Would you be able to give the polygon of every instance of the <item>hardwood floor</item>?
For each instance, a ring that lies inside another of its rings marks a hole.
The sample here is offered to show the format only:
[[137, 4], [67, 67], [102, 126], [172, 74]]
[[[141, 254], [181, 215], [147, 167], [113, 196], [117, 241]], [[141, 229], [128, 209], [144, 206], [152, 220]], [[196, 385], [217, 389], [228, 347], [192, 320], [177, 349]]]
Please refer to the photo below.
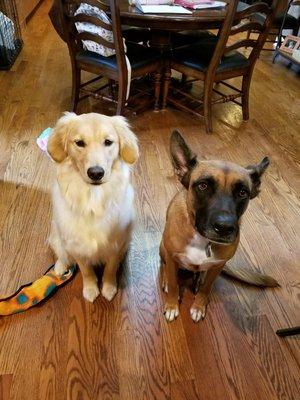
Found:
[[[214, 110], [214, 135], [206, 135], [203, 121], [172, 109], [157, 113], [150, 111], [130, 119], [140, 141], [141, 158], [134, 171], [133, 181], [136, 192], [137, 221], [130, 251], [121, 273], [119, 294], [111, 304], [100, 297], [92, 306], [83, 300], [80, 274], [45, 304], [21, 314], [0, 319], [0, 400], [9, 400], [163, 399], [248, 400], [300, 400], [300, 354], [299, 337], [280, 339], [275, 334], [276, 329], [300, 324], [299, 168], [300, 84], [297, 74], [280, 63], [272, 64], [270, 52], [261, 55], [254, 74], [250, 102], [250, 119], [248, 123], [242, 122], [241, 111], [235, 104], [218, 105]], [[53, 125], [62, 112], [69, 108], [71, 90], [70, 65], [67, 50], [54, 31], [47, 17], [50, 1], [46, 0], [29, 23], [24, 50], [10, 72], [0, 72], [0, 295], [7, 296], [23, 284], [39, 277], [54, 259], [47, 245], [50, 217], [49, 191], [53, 177], [53, 164], [36, 146], [35, 139], [43, 129]], [[244, 164], [258, 161], [265, 155], [270, 155], [272, 162], [264, 180], [261, 195], [251, 203], [243, 223], [241, 245], [231, 264], [267, 272], [281, 282], [281, 288], [264, 290], [251, 287], [221, 277], [217, 280], [205, 320], [195, 325], [188, 314], [193, 295], [185, 290], [180, 316], [174, 323], [167, 324], [162, 313], [163, 299], [158, 280], [159, 265], [158, 248], [168, 203], [178, 187], [173, 177], [168, 152], [170, 132], [178, 128], [201, 157], [208, 158], [221, 158]], [[80, 111], [101, 110], [99, 106], [85, 103]]]

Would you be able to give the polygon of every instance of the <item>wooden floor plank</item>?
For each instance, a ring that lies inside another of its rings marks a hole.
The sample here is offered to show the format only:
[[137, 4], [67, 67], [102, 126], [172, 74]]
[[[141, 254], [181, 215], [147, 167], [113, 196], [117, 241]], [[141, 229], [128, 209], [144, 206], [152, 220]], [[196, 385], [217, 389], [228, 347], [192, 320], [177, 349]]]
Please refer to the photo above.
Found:
[[8, 374], [4, 375], [0, 375], [0, 399], [3, 400], [10, 400], [10, 392], [13, 376], [12, 374]]
[[141, 342], [141, 335], [136, 331], [127, 330], [127, 331], [118, 332], [116, 343], [116, 351], [119, 379], [119, 387], [120, 399], [128, 400], [135, 399], [148, 399], [147, 388], [147, 382], [145, 379], [144, 363]]
[[80, 287], [78, 295], [72, 299], [69, 310], [70, 314], [68, 333], [68, 350], [67, 371], [66, 375], [67, 383], [67, 399], [81, 398], [88, 399], [98, 399], [119, 399], [119, 378], [117, 364], [117, 358], [116, 335], [114, 323], [114, 307], [113, 303], [109, 304], [103, 299], [98, 299], [98, 307], [94, 307], [93, 304], [87, 304], [83, 299]]
[[229, 387], [231, 398], [244, 399], [255, 399], [259, 398], [268, 399], [277, 399], [277, 395], [266, 376], [264, 368], [261, 368], [260, 364], [252, 348], [247, 342], [244, 332], [240, 325], [235, 323], [235, 321], [221, 303], [216, 305], [212, 304], [210, 315], [211, 323], [214, 329], [211, 329], [212, 335], [213, 347], [218, 348], [220, 357], [225, 370]]
[[300, 370], [294, 360], [290, 356], [289, 352], [284, 351], [284, 347], [279, 346], [283, 340], [274, 335], [274, 331], [269, 322], [267, 316], [262, 315], [262, 316], [251, 318], [251, 326], [248, 337], [250, 343], [254, 349], [260, 362], [272, 385], [275, 392], [280, 399], [286, 399], [286, 400], [300, 397], [300, 391], [299, 382]]
[[[136, 251], [133, 244], [128, 259], [128, 263], [130, 266], [130, 272], [132, 276], [133, 293], [135, 302], [136, 314], [135, 327], [141, 335], [142, 339], [140, 343], [145, 373], [145, 379], [147, 386], [148, 398], [158, 398], [165, 399], [169, 398], [170, 388], [170, 377], [168, 368], [165, 339], [163, 335], [161, 320], [158, 317], [161, 305], [158, 298], [155, 281], [153, 277], [152, 267], [154, 259], [152, 250]], [[146, 248], [151, 245], [144, 235], [144, 244]]]
[[171, 394], [171, 400], [199, 400], [204, 399], [206, 398], [202, 395], [198, 394], [194, 380], [189, 380], [191, 381], [187, 381], [177, 382], [173, 384], [172, 383]]
[[[141, 156], [133, 172], [137, 217], [130, 249], [119, 276], [120, 289], [112, 304], [100, 297], [92, 306], [82, 299], [82, 280], [79, 274], [46, 303], [22, 314], [0, 319], [0, 400], [7, 400], [97, 400], [112, 399], [177, 400], [181, 399], [220, 400], [295, 400], [299, 398], [300, 345], [298, 337], [281, 339], [275, 336], [275, 329], [299, 325], [300, 272], [298, 267], [300, 255], [299, 176], [300, 82], [297, 74], [280, 62], [272, 63], [272, 54], [264, 52], [255, 66], [250, 95], [250, 120], [243, 122], [240, 107], [229, 103], [214, 107], [214, 134], [206, 136], [203, 120], [170, 108], [165, 111], [156, 113], [148, 111], [129, 120], [139, 139]], [[49, 192], [54, 178], [54, 165], [36, 146], [36, 138], [44, 128], [54, 125], [58, 117], [70, 107], [71, 71], [67, 48], [54, 31], [47, 15], [52, 0], [45, 0], [28, 25], [24, 47], [11, 71], [0, 73], [0, 295], [7, 296], [20, 286], [39, 277], [54, 260], [47, 244], [51, 212]], [[247, 286], [222, 277], [217, 279], [205, 321], [195, 325], [189, 317], [192, 294], [185, 289], [178, 320], [171, 324], [166, 323], [163, 314], [164, 296], [160, 289], [158, 248], [169, 202], [180, 186], [174, 178], [169, 156], [169, 140], [172, 129], [179, 129], [202, 159], [220, 158], [246, 165], [257, 162], [267, 154], [272, 160], [263, 182], [260, 196], [252, 201], [243, 220], [240, 247], [231, 264], [267, 273], [277, 278], [282, 287], [264, 290]], [[81, 103], [80, 112], [107, 110], [94, 100]], [[202, 88], [196, 85], [194, 91]]]

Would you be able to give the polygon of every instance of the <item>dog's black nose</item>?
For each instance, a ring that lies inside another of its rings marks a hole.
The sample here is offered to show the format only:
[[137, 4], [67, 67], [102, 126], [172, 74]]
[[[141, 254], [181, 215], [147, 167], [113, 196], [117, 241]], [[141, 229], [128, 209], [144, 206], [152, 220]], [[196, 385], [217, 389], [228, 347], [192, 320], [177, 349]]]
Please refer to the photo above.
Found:
[[96, 167], [91, 167], [87, 170], [87, 174], [90, 179], [94, 181], [98, 181], [102, 179], [104, 175], [105, 172], [103, 168], [99, 166], [94, 166]]
[[221, 236], [227, 236], [231, 234], [235, 231], [235, 218], [230, 215], [219, 215], [214, 222], [213, 227], [216, 233]]

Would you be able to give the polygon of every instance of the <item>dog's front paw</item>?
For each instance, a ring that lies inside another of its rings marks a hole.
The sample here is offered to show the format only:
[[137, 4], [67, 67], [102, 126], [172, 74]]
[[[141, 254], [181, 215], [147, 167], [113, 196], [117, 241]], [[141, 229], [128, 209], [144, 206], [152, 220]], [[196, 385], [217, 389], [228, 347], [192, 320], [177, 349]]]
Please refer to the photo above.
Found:
[[109, 283], [103, 283], [102, 289], [101, 293], [103, 297], [109, 301], [110, 301], [113, 299], [117, 292], [117, 286], [113, 284]]
[[191, 308], [190, 310], [191, 318], [192, 318], [194, 322], [198, 322], [204, 318], [206, 314], [206, 311], [207, 305], [203, 305], [197, 304], [194, 303]]
[[165, 317], [168, 322], [171, 322], [177, 318], [179, 314], [179, 308], [178, 304], [171, 304], [167, 303], [165, 306], [165, 310], [164, 311]]
[[97, 298], [100, 293], [99, 289], [97, 285], [98, 284], [91, 286], [85, 286], [83, 289], [83, 296], [86, 300], [90, 302], [94, 302], [96, 298]]
[[61, 276], [65, 274], [64, 273], [68, 270], [68, 266], [63, 263], [59, 260], [57, 260], [54, 267], [54, 271], [57, 276]]

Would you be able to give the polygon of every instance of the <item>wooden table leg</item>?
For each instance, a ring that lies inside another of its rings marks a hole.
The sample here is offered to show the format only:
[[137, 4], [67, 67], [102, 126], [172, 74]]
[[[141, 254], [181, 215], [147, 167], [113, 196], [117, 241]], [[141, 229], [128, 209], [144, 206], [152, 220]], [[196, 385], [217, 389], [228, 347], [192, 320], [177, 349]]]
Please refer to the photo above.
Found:
[[[164, 55], [171, 50], [171, 36], [170, 31], [158, 30], [152, 30], [151, 33], [150, 46], [160, 51], [161, 53], [164, 65], [163, 67], [161, 83], [161, 109], [166, 109], [166, 103], [171, 75], [170, 63]], [[158, 106], [158, 104], [155, 105]]]
[[170, 64], [168, 60], [165, 60], [165, 63], [163, 71], [162, 88], [162, 103], [161, 108], [162, 110], [166, 109], [168, 92], [169, 90], [169, 86], [171, 78], [171, 71]]
[[158, 72], [154, 74], [154, 87], [155, 93], [154, 91], [155, 99], [154, 110], [157, 111], [159, 110], [160, 101], [161, 87], [161, 79], [162, 75], [160, 71], [158, 71]]

